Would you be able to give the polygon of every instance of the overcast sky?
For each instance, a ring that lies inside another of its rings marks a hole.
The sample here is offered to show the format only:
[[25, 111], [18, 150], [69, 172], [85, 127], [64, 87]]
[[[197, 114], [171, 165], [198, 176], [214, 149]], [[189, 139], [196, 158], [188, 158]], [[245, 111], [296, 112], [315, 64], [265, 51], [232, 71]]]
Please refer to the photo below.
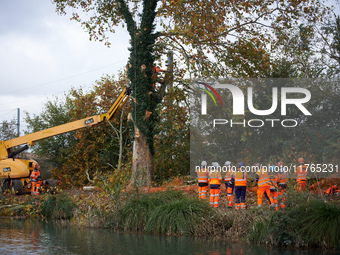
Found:
[[77, 88], [81, 87], [88, 88], [105, 74], [117, 74], [119, 70], [123, 69], [128, 59], [129, 54], [128, 50], [129, 40], [127, 32], [123, 29], [117, 29], [116, 34], [111, 35], [112, 46], [108, 49], [102, 42], [89, 41], [87, 32], [81, 28], [79, 23], [70, 20], [68, 16], [60, 16], [55, 11], [55, 5], [47, 0], [0, 0], [0, 123], [4, 120], [16, 119], [17, 107], [21, 112], [22, 131], [25, 127], [23, 116], [23, 111], [38, 114], [43, 107], [44, 103], [56, 95], [62, 95], [73, 87]]

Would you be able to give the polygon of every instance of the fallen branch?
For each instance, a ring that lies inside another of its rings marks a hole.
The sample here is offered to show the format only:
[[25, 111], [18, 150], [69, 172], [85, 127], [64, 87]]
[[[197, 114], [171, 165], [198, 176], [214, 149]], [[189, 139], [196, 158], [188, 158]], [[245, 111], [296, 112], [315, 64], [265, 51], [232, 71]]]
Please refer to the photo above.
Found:
[[18, 206], [23, 206], [18, 204], [14, 204], [12, 205], [4, 205], [0, 207], [0, 209], [4, 208], [8, 208]]

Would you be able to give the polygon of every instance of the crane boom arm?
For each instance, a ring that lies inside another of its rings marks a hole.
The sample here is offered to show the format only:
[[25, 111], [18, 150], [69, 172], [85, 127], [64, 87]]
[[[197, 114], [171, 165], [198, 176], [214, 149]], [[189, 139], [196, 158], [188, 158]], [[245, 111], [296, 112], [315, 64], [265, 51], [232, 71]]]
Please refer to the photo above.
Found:
[[35, 142], [40, 140], [61, 134], [76, 130], [87, 127], [91, 127], [100, 123], [105, 120], [109, 120], [113, 119], [122, 108], [127, 101], [130, 94], [130, 88], [124, 88], [124, 89], [114, 102], [109, 111], [103, 114], [96, 115], [78, 120], [57, 126], [19, 137], [5, 141], [0, 141], [0, 159], [4, 159], [8, 157], [9, 152], [11, 148], [21, 145], [26, 144], [29, 146], [34, 146]]

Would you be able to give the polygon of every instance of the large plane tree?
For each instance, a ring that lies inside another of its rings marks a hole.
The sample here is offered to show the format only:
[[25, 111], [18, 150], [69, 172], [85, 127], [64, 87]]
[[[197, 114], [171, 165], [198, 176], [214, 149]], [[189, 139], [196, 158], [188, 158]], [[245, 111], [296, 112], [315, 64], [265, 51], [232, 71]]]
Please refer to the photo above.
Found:
[[[143, 185], [148, 185], [152, 182], [155, 127], [158, 121], [156, 110], [157, 105], [163, 101], [165, 82], [161, 88], [152, 85], [156, 82], [152, 71], [156, 61], [170, 49], [174, 52], [177, 63], [175, 72], [178, 82], [185, 88], [184, 80], [201, 77], [252, 76], [264, 76], [270, 66], [270, 55], [268, 51], [273, 48], [278, 40], [287, 37], [303, 22], [311, 29], [325, 13], [320, 0], [259, 0], [245, 1], [233, 0], [229, 1], [221, 0], [174, 0], [170, 1], [160, 0], [53, 0], [59, 13], [64, 14], [69, 11], [74, 19], [82, 23], [84, 27], [89, 33], [91, 39], [104, 41], [109, 46], [107, 34], [113, 32], [116, 26], [123, 25], [130, 34], [130, 55], [127, 65], [128, 75], [132, 92], [133, 110], [131, 114], [134, 130], [134, 136], [132, 180], [137, 180]], [[82, 11], [88, 14], [82, 16]]]

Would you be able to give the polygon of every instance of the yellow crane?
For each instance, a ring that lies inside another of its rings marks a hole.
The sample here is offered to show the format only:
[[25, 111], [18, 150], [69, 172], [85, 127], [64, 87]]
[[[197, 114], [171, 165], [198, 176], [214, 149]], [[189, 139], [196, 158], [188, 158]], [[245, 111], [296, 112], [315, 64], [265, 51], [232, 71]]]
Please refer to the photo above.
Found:
[[[114, 118], [122, 108], [127, 101], [131, 91], [130, 88], [124, 88], [111, 107], [108, 112], [78, 120], [43, 130], [5, 141], [0, 141], [0, 191], [4, 192], [5, 190], [9, 189], [13, 190], [17, 195], [29, 191], [29, 178], [37, 161], [30, 159], [19, 159], [14, 157], [31, 146], [32, 146], [38, 141], [47, 138], [79, 129], [92, 127], [106, 120], [108, 121]], [[56, 188], [56, 180], [49, 179], [42, 182], [44, 189]], [[25, 145], [14, 151], [12, 151], [16, 146]]]

